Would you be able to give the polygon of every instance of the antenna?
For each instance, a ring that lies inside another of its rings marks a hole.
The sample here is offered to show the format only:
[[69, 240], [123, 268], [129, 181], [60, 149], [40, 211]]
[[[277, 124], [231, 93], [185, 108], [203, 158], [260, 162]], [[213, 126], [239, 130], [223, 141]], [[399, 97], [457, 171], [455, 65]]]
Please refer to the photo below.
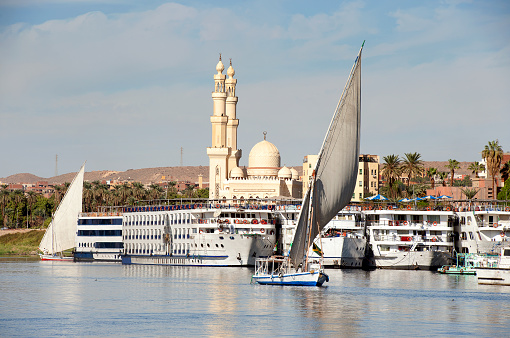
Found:
[[55, 161], [55, 176], [58, 176], [58, 154], [56, 154]]
[[[180, 150], [181, 150], [180, 161], [180, 165], [182, 168], [183, 164], [183, 147], [181, 147]], [[221, 59], [221, 53], [220, 55], [220, 61]]]

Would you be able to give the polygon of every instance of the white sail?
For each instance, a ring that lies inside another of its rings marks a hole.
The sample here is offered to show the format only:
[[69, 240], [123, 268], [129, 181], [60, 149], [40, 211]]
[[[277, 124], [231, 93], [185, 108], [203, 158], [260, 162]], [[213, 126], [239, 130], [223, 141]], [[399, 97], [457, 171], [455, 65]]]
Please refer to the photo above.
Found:
[[[296, 268], [302, 260], [311, 242], [331, 219], [351, 200], [356, 181], [359, 159], [360, 130], [361, 114], [361, 57], [362, 47], [359, 52], [331, 122], [319, 155], [315, 170], [315, 180], [312, 185], [313, 191], [306, 194], [303, 205], [290, 254], [291, 259]], [[310, 220], [310, 230], [305, 230], [308, 226]], [[311, 207], [311, 216], [307, 211]], [[297, 236], [304, 236], [305, 238], [298, 239]]]
[[84, 172], [85, 163], [75, 177], [68, 188], [54, 215], [52, 220], [45, 233], [38, 248], [45, 253], [53, 254], [67, 250], [74, 247], [77, 227], [78, 215], [82, 210], [82, 199]]

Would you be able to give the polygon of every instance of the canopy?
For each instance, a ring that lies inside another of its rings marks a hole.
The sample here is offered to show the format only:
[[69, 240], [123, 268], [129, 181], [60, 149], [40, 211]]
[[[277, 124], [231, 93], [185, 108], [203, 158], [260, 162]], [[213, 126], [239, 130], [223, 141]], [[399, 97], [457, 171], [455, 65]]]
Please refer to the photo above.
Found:
[[437, 199], [445, 199], [454, 198], [451, 196], [444, 195], [437, 197]]
[[368, 200], [387, 200], [389, 199], [384, 196], [379, 194], [371, 197], [365, 198]]
[[425, 200], [429, 199], [432, 200], [438, 199], [436, 197], [431, 195], [427, 195], [427, 196], [422, 197], [419, 199], [416, 200]]
[[413, 199], [405, 198], [400, 200], [397, 202], [401, 202], [405, 203], [413, 201]]

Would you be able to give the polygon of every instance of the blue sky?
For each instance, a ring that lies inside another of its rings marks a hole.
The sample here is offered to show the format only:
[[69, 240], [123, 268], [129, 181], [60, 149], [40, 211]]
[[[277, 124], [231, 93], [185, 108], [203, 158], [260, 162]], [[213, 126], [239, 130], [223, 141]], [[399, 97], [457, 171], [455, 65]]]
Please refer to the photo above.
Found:
[[248, 165], [248, 151], [268, 133], [267, 139], [279, 148], [283, 165], [299, 165], [305, 155], [317, 153], [358, 50], [364, 40], [362, 75], [362, 129], [361, 152], [383, 156], [417, 151], [426, 160], [477, 161], [487, 141], [498, 139], [505, 151], [510, 151], [510, 1], [220, 1], [182, 1], [2, 0], [0, 5], [0, 140], [2, 147], [0, 177], [26, 172], [45, 177], [54, 176], [56, 153], [59, 158], [59, 173], [77, 171], [83, 161], [87, 160], [87, 170], [117, 170], [180, 165], [180, 148], [184, 148], [183, 165], [209, 165], [205, 147], [210, 146], [213, 78], [220, 51], [225, 64], [231, 57], [238, 81], [239, 146], [243, 151], [242, 165]]

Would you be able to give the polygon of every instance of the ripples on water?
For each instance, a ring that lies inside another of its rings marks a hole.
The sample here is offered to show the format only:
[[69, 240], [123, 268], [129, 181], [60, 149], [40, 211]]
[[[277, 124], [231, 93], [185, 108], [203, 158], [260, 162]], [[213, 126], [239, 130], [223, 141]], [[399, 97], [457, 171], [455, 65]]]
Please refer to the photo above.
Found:
[[328, 270], [331, 282], [324, 288], [263, 286], [250, 284], [251, 268], [210, 268], [143, 266], [123, 266], [119, 264], [48, 262], [29, 260], [0, 259], [0, 336], [202, 336], [346, 336], [355, 337], [378, 336], [452, 336], [471, 335], [491, 337], [508, 336], [510, 331], [510, 287], [478, 285], [475, 276], [447, 276], [425, 271], [399, 271], [379, 270], [371, 272], [356, 270]]

